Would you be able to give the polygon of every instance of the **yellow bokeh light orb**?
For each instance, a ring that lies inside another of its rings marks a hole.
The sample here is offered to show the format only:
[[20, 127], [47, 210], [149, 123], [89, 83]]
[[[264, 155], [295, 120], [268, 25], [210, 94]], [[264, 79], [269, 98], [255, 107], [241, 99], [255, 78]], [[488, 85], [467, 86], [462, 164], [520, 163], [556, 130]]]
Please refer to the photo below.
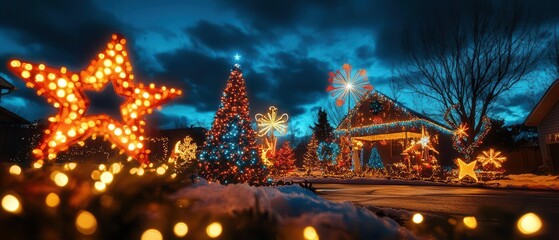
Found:
[[156, 169], [156, 173], [159, 175], [161, 175], [165, 174], [165, 170], [166, 172], [165, 168], [161, 167], [159, 167]]
[[305, 240], [319, 240], [319, 237], [314, 227], [310, 226], [307, 226], [303, 231], [303, 235]]
[[518, 229], [522, 234], [529, 235], [537, 233], [542, 227], [543, 224], [539, 216], [534, 213], [527, 213], [520, 217], [517, 223], [517, 227]]
[[95, 189], [100, 192], [101, 192], [105, 191], [106, 187], [106, 184], [102, 182], [98, 181], [97, 180], [94, 184]]
[[184, 237], [188, 232], [188, 227], [186, 223], [182, 222], [179, 222], [175, 224], [173, 230], [174, 230], [174, 234], [178, 237]]
[[45, 200], [45, 204], [50, 207], [56, 207], [60, 204], [60, 200], [59, 196], [55, 193], [50, 193], [46, 196]]
[[12, 165], [9, 169], [10, 174], [14, 175], [18, 175], [21, 174], [22, 170], [21, 167], [20, 167], [17, 165]]
[[11, 213], [19, 213], [21, 210], [21, 206], [19, 201], [17, 197], [13, 195], [8, 194], [3, 197], [1, 202], [4, 210]]
[[163, 238], [162, 234], [157, 230], [155, 229], [149, 229], [145, 231], [144, 231], [141, 237], [141, 240], [162, 240]]
[[422, 223], [424, 219], [423, 215], [419, 213], [415, 213], [412, 218], [412, 221], [417, 224], [418, 224]]
[[89, 235], [93, 234], [96, 230], [97, 226], [97, 222], [95, 217], [94, 216], [94, 215], [87, 211], [80, 211], [76, 219], [75, 223], [77, 230], [81, 233], [85, 235]]
[[463, 222], [465, 226], [471, 229], [475, 229], [477, 226], [477, 221], [475, 217], [471, 216], [468, 216], [463, 218]]
[[113, 180], [113, 174], [110, 172], [103, 172], [100, 176], [101, 183], [102, 182], [106, 184], [108, 184], [112, 182]]
[[220, 223], [218, 222], [213, 222], [206, 228], [206, 232], [209, 237], [212, 238], [216, 238], [220, 236], [222, 232], [222, 227]]
[[65, 174], [61, 172], [55, 172], [53, 179], [54, 182], [57, 186], [62, 187], [66, 186], [68, 184], [69, 180], [68, 176]]

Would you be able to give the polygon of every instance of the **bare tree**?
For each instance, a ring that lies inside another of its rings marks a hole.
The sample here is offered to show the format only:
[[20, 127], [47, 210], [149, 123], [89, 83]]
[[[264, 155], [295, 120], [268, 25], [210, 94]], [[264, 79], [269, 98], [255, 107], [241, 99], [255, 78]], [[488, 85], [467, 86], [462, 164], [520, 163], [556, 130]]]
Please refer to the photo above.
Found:
[[472, 9], [459, 5], [457, 9], [471, 9], [470, 14], [461, 15], [464, 11], [457, 10], [450, 13], [444, 21], [436, 21], [435, 27], [429, 26], [421, 37], [421, 43], [417, 49], [410, 48], [411, 70], [406, 78], [407, 84], [414, 90], [430, 99], [438, 102], [443, 112], [451, 109], [448, 122], [454, 127], [463, 124], [468, 127], [465, 138], [460, 143], [469, 151], [461, 151], [468, 159], [483, 136], [484, 128], [484, 120], [491, 111], [495, 100], [506, 92], [530, 72], [536, 65], [538, 57], [541, 52], [545, 36], [540, 30], [524, 23], [517, 4], [506, 5], [511, 2], [504, 1], [505, 6], [493, 7], [489, 1], [467, 2], [472, 5]]
[[328, 117], [332, 125], [332, 126], [337, 127], [345, 117], [347, 114], [347, 108], [336, 106], [335, 101], [328, 99], [326, 104], [325, 109], [328, 115]]

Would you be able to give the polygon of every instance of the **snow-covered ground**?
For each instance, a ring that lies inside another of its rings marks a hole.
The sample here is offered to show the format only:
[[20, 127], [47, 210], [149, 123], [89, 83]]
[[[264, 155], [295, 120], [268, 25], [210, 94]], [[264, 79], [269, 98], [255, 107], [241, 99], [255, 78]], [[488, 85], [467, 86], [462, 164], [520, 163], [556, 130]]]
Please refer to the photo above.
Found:
[[348, 202], [342, 203], [335, 203], [324, 199], [305, 189], [295, 185], [276, 187], [254, 187], [244, 184], [223, 185], [202, 181], [179, 191], [172, 198], [181, 198], [196, 199], [193, 206], [193, 210], [208, 211], [218, 214], [229, 214], [235, 211], [243, 210], [254, 207], [257, 198], [260, 211], [266, 211], [276, 217], [280, 225], [285, 228], [299, 229], [300, 231], [307, 226], [312, 226], [316, 228], [320, 239], [415, 239], [416, 237], [408, 230], [389, 218], [376, 216], [372, 211]]
[[376, 177], [360, 177], [344, 178], [322, 177], [277, 177], [273, 179], [278, 180], [299, 182], [306, 181], [314, 183], [329, 183], [352, 184], [366, 184], [389, 185], [418, 185], [441, 186], [446, 185], [459, 186], [480, 187], [503, 188], [533, 189], [540, 190], [559, 190], [559, 176], [553, 175], [517, 174], [519, 175], [507, 175], [502, 179], [476, 183], [469, 183], [457, 181], [443, 182], [417, 180], [391, 179]]
[[559, 176], [555, 175], [545, 175], [523, 174], [516, 175], [509, 175], [504, 179], [498, 180], [488, 181], [488, 183], [493, 184], [497, 184], [501, 187], [510, 188], [525, 188], [530, 189], [553, 190], [559, 190]]

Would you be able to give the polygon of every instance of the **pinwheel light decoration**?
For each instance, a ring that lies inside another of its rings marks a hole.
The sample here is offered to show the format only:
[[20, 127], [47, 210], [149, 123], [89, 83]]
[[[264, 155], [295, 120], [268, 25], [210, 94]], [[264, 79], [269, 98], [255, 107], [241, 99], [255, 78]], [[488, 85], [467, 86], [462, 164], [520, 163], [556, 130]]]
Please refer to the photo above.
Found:
[[352, 73], [352, 66], [346, 62], [342, 67], [342, 71], [338, 70], [329, 73], [329, 81], [331, 85], [328, 86], [327, 91], [330, 92], [330, 96], [334, 98], [336, 102], [336, 106], [340, 107], [343, 106], [347, 98], [348, 106], [348, 111], [349, 113], [350, 103], [352, 99], [356, 103], [369, 91], [373, 91], [373, 86], [369, 83], [367, 74], [366, 70], [362, 69]]
[[268, 154], [274, 155], [276, 150], [277, 139], [274, 132], [276, 132], [280, 135], [285, 135], [287, 132], [287, 122], [289, 118], [288, 114], [285, 113], [278, 117], [277, 110], [276, 106], [270, 106], [268, 111], [265, 115], [259, 113], [255, 115], [255, 120], [256, 118], [258, 129], [258, 136], [263, 138], [263, 155], [262, 157], [264, 162], [270, 164], [266, 156]]
[[[145, 122], [143, 116], [152, 113], [154, 108], [158, 108], [165, 103], [182, 94], [181, 90], [164, 87], [157, 87], [152, 83], [146, 85], [136, 82], [135, 76], [132, 72], [132, 66], [128, 58], [129, 54], [126, 48], [126, 40], [122, 37], [115, 34], [106, 46], [86, 68], [79, 72], [72, 72], [65, 67], [57, 68], [48, 67], [44, 64], [34, 64], [18, 60], [12, 60], [9, 64], [9, 69], [25, 81], [28, 88], [34, 88], [38, 95], [44, 96], [51, 105], [58, 110], [56, 115], [47, 118], [50, 123], [39, 146], [32, 151], [37, 161], [33, 166], [42, 166], [44, 159], [54, 160], [59, 152], [66, 151], [71, 146], [77, 143], [83, 146], [85, 138], [101, 136], [112, 142], [112, 147], [119, 147], [121, 153], [125, 153], [130, 157], [144, 163], [149, 161], [148, 156], [149, 152], [144, 143], [146, 139], [144, 131]], [[111, 82], [117, 94], [127, 99], [120, 107], [122, 121], [118, 121], [105, 114], [87, 115], [90, 102], [84, 91], [100, 91], [107, 86]]]

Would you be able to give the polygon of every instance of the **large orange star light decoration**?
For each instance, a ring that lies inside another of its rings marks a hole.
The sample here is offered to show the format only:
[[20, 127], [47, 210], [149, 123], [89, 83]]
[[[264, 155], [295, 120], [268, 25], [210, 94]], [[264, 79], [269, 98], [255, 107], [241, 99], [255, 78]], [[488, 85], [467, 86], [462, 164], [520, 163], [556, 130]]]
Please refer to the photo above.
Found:
[[[126, 40], [120, 36], [114, 34], [103, 52], [99, 53], [96, 59], [92, 60], [87, 68], [78, 73], [70, 72], [65, 66], [58, 69], [48, 67], [43, 64], [34, 64], [16, 60], [10, 61], [9, 66], [12, 72], [22, 78], [26, 83], [27, 87], [36, 89], [38, 95], [44, 96], [58, 111], [56, 115], [48, 118], [50, 124], [43, 139], [33, 153], [37, 160], [38, 166], [42, 165], [44, 159], [54, 160], [57, 154], [68, 149], [72, 145], [78, 143], [83, 144], [84, 140], [90, 137], [102, 136], [112, 142], [112, 147], [119, 147], [120, 151], [142, 163], [149, 162], [148, 155], [150, 151], [145, 146], [144, 126], [146, 125], [143, 116], [152, 112], [157, 107], [182, 94], [181, 90], [164, 87], [157, 87], [152, 83], [148, 85], [134, 82], [135, 77], [132, 72], [132, 67], [128, 57], [129, 53], [126, 49]], [[100, 91], [111, 81], [117, 94], [127, 99], [120, 107], [123, 122], [118, 122], [105, 114], [86, 116], [90, 102], [83, 91]]]

